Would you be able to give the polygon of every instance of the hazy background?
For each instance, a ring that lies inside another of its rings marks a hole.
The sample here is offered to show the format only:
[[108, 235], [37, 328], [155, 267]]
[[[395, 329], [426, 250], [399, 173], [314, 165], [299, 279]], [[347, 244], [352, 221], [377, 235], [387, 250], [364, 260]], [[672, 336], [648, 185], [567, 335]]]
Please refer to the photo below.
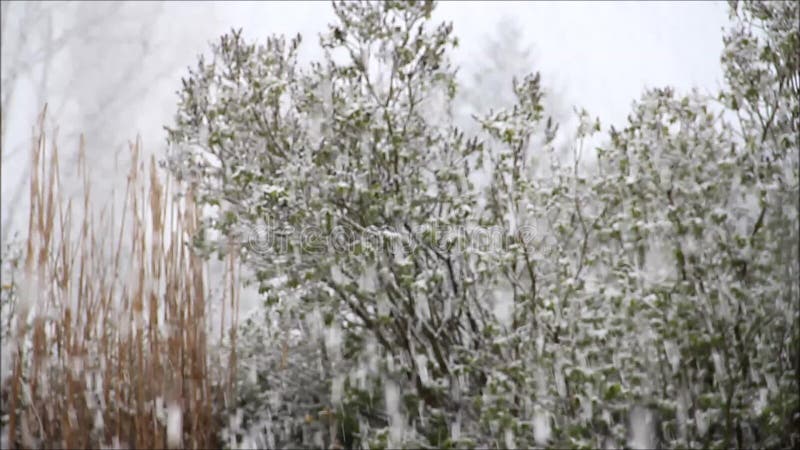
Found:
[[[249, 39], [261, 39], [272, 33], [304, 34], [302, 62], [316, 58], [317, 34], [334, 18], [328, 2], [223, 2], [125, 3], [83, 2], [2, 2], [2, 220], [4, 241], [25, 224], [29, 153], [32, 128], [44, 103], [48, 102], [49, 128], [57, 124], [61, 156], [63, 171], [73, 171], [79, 133], [85, 132], [87, 151], [100, 196], [113, 184], [123, 185], [125, 179], [114, 171], [115, 154], [124, 163], [127, 142], [140, 133], [146, 151], [163, 155], [165, 138], [163, 126], [171, 121], [181, 76], [217, 36], [232, 28], [242, 28]], [[440, 3], [434, 18], [452, 21], [461, 45], [454, 54], [465, 81], [479, 89], [479, 101], [496, 98], [497, 85], [521, 70], [539, 70], [554, 94], [551, 100], [568, 113], [572, 105], [583, 107], [603, 120], [604, 126], [623, 123], [633, 100], [647, 87], [671, 84], [679, 89], [715, 90], [721, 82], [719, 56], [722, 48], [721, 31], [727, 19], [726, 2], [447, 2]], [[529, 50], [527, 59], [498, 54], [497, 45], [516, 46], [522, 54]], [[481, 82], [473, 83], [476, 74], [482, 75]], [[517, 34], [507, 32], [516, 26]]]

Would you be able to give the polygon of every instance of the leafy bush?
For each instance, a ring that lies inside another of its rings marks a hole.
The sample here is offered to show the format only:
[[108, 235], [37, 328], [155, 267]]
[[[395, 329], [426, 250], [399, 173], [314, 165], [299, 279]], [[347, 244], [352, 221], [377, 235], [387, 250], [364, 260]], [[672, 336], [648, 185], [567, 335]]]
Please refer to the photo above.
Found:
[[[556, 125], [545, 116], [538, 73], [513, 81], [517, 103], [477, 118], [484, 134], [470, 138], [454, 126], [451, 111], [457, 83], [447, 52], [457, 44], [450, 25], [430, 23], [431, 2], [334, 3], [337, 20], [319, 40], [326, 57], [303, 68], [296, 62], [301, 39], [269, 38], [265, 45], [245, 43], [238, 31], [224, 36], [183, 82], [175, 124], [170, 129], [170, 171], [194, 185], [207, 214], [196, 241], [198, 252], [223, 255], [246, 229], [258, 237], [237, 249], [265, 297], [264, 309], [242, 326], [238, 410], [224, 437], [229, 445], [387, 447], [603, 447], [624, 445], [650, 447], [792, 447], [800, 438], [798, 294], [798, 133], [800, 76], [796, 2], [732, 3], [733, 26], [726, 35], [722, 62], [728, 84], [716, 99], [694, 92], [681, 96], [669, 88], [648, 90], [636, 104], [623, 131], [610, 128], [608, 139], [596, 149], [583, 149], [601, 125], [582, 111], [572, 161], [564, 165], [552, 146]], [[598, 156], [595, 164], [584, 157], [590, 150]], [[488, 180], [486, 190], [475, 187], [478, 179]]]

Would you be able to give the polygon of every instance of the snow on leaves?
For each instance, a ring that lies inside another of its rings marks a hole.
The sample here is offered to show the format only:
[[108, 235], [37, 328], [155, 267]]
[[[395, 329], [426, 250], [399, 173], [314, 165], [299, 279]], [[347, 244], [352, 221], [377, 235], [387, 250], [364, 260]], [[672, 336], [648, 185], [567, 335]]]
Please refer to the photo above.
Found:
[[[172, 172], [197, 184], [202, 201], [219, 209], [207, 217], [206, 227], [228, 237], [235, 226], [310, 226], [328, 235], [341, 228], [372, 236], [403, 245], [351, 245], [346, 251], [312, 252], [291, 239], [283, 248], [265, 246], [245, 255], [265, 296], [265, 321], [256, 316], [242, 326], [241, 377], [237, 408], [247, 412], [228, 429], [231, 445], [381, 447], [600, 447], [616, 445], [680, 447], [787, 446], [797, 443], [798, 389], [798, 287], [798, 64], [797, 3], [761, 2], [732, 5], [733, 28], [726, 34], [722, 61], [728, 85], [717, 98], [665, 88], [648, 90], [634, 106], [624, 130], [612, 129], [598, 149], [583, 148], [601, 125], [582, 110], [571, 157], [566, 159], [552, 145], [557, 125], [546, 118], [538, 73], [513, 82], [516, 103], [478, 118], [482, 135], [469, 137], [454, 126], [451, 111], [456, 82], [446, 54], [456, 43], [450, 24], [431, 24], [432, 2], [335, 2], [336, 21], [320, 39], [326, 57], [304, 68], [296, 62], [300, 39], [270, 38], [265, 45], [247, 44], [237, 32], [224, 36], [183, 82], [176, 123], [170, 130]], [[445, 235], [439, 242], [423, 231], [441, 225], [500, 229], [508, 245], [489, 250], [458, 246]], [[197, 244], [219, 252], [230, 247], [207, 236]]]

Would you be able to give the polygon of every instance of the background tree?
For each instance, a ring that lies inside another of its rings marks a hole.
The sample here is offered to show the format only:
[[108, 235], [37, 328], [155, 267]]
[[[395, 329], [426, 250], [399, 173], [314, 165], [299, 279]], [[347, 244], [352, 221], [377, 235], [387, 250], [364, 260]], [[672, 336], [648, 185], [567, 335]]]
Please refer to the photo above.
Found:
[[[463, 104], [465, 120], [475, 114], [481, 115], [489, 110], [503, 108], [515, 102], [515, 95], [511, 80], [520, 79], [535, 71], [540, 64], [535, 56], [535, 47], [525, 44], [526, 40], [522, 25], [514, 17], [505, 17], [497, 23], [495, 32], [486, 36], [483, 51], [478, 57], [470, 60], [471, 65], [466, 71], [459, 99]], [[554, 81], [549, 79], [543, 88], [543, 107], [555, 123], [565, 123], [572, 119], [571, 112], [565, 104], [565, 92], [551, 85]], [[462, 126], [468, 127], [474, 125], [473, 121]]]
[[[20, 230], [25, 219], [13, 211], [24, 211], [27, 199], [25, 194], [30, 165], [28, 151], [32, 130], [46, 103], [48, 109], [46, 127], [50, 130], [59, 125], [58, 140], [77, 150], [81, 134], [85, 135], [84, 149], [97, 172], [109, 175], [95, 179], [95, 196], [108, 195], [97, 203], [109, 202], [116, 159], [126, 165], [128, 140], [135, 137], [141, 109], [148, 94], [158, 90], [157, 84], [176, 72], [182, 62], [164, 50], [175, 38], [160, 25], [172, 18], [165, 5], [157, 3], [111, 2], [8, 2], [2, 3], [0, 31], [2, 35], [2, 57], [0, 113], [0, 148], [3, 178], [2, 242], [6, 242], [12, 232]], [[64, 180], [62, 186], [73, 197], [78, 195], [80, 182], [74, 176], [77, 167], [78, 151], [63, 154]], [[191, 26], [182, 30], [184, 37], [197, 32]], [[115, 201], [122, 201], [122, 193], [116, 193]]]

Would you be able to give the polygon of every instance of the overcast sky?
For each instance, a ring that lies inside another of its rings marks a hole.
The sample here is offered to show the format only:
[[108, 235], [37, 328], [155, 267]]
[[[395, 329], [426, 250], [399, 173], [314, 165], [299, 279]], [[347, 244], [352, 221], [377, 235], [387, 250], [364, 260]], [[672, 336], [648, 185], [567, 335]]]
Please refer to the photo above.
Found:
[[[721, 81], [719, 58], [722, 48], [722, 29], [727, 23], [727, 3], [722, 1], [710, 2], [681, 1], [671, 2], [633, 2], [629, 1], [603, 2], [563, 2], [514, 1], [510, 2], [442, 1], [435, 14], [437, 20], [451, 20], [460, 43], [455, 59], [465, 65], [481, 55], [482, 43], [494, 30], [501, 19], [509, 17], [517, 21], [525, 33], [526, 43], [534, 46], [543, 74], [565, 89], [572, 103], [587, 108], [591, 113], [615, 122], [624, 121], [630, 108], [630, 102], [639, 96], [645, 86], [653, 87], [671, 85], [686, 90], [693, 86], [714, 91]], [[249, 37], [257, 38], [272, 32], [289, 33], [300, 31], [305, 35], [322, 31], [333, 16], [330, 6], [325, 2], [289, 2], [273, 3], [245, 2], [215, 4], [220, 23], [243, 28]]]
[[[605, 126], [624, 122], [633, 100], [638, 98], [644, 88], [671, 85], [683, 91], [695, 86], [711, 93], [721, 84], [719, 57], [722, 47], [722, 29], [727, 23], [727, 4], [723, 2], [466, 2], [446, 1], [439, 4], [434, 19], [453, 21], [455, 33], [461, 42], [453, 59], [462, 66], [468, 66], [482, 56], [485, 39], [494, 32], [501, 19], [512, 17], [522, 28], [526, 45], [533, 45], [535, 58], [547, 82], [558, 87], [568, 104], [586, 108], [593, 116], [600, 116]], [[163, 125], [169, 122], [175, 109], [175, 93], [186, 67], [196, 61], [197, 54], [208, 49], [207, 43], [230, 28], [243, 28], [247, 38], [260, 39], [274, 33], [301, 33], [305, 36], [302, 59], [315, 58], [316, 36], [334, 18], [329, 2], [312, 2], [230, 2], [208, 3], [177, 2], [165, 4], [163, 13], [154, 23], [154, 34], [159, 37], [158, 51], [163, 57], [141, 60], [142, 74], [153, 68], [148, 66], [169, 61], [175, 68], [146, 91], [127, 102], [125, 119], [116, 131], [122, 139], [132, 138], [137, 132], [142, 135], [149, 150], [160, 153], [164, 140]], [[23, 79], [22, 88], [9, 108], [3, 114], [8, 127], [5, 153], [28, 142], [35, 113], [40, 107]], [[16, 157], [3, 161], [2, 172], [3, 215], [10, 213], [7, 197], [14, 186], [29, 175], [22, 169], [27, 152], [17, 152]], [[113, 67], [98, 57], [95, 63], [104, 70], [113, 72]], [[14, 44], [14, 34], [4, 33], [4, 47]], [[146, 3], [131, 5], [131, 9], [145, 11]], [[121, 49], [114, 57], [124, 60], [126, 53]], [[90, 53], [83, 59], [91, 62], [94, 54]], [[92, 102], [91, 89], [84, 96]], [[87, 76], [97, 68], [87, 68]], [[105, 39], [101, 33], [92, 39]], [[62, 142], [62, 148], [75, 146]], [[4, 74], [9, 68], [3, 60]], [[100, 86], [105, 80], [92, 81]]]

